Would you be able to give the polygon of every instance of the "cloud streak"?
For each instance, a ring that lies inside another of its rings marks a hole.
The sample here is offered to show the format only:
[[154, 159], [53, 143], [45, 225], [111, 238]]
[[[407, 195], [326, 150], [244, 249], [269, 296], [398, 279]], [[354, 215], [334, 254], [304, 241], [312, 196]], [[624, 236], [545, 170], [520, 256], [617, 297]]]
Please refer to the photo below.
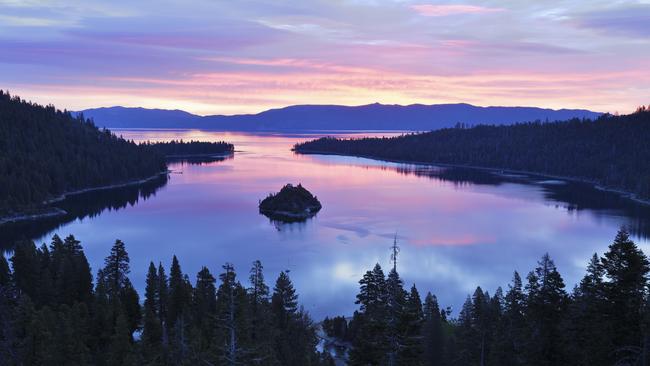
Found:
[[132, 106], [180, 108], [199, 114], [244, 113], [299, 103], [356, 105], [377, 102], [398, 104], [464, 102], [482, 105], [527, 105], [558, 108], [562, 107], [627, 112], [648, 101], [650, 80], [646, 70], [650, 59], [650, 42], [640, 5], [593, 0], [587, 8], [582, 2], [553, 0], [539, 4], [515, 2], [456, 4], [312, 0], [306, 3], [199, 1], [190, 6], [178, 0], [166, 0], [163, 5], [117, 0], [113, 2], [64, 0], [19, 2], [0, 1], [0, 87], [42, 103], [54, 103], [63, 108], [74, 109], [122, 104]]
[[418, 4], [410, 6], [411, 8], [419, 14], [424, 16], [435, 17], [439, 17], [464, 14], [484, 14], [505, 11], [501, 8], [494, 8], [472, 5], [463, 5], [461, 4], [451, 5]]

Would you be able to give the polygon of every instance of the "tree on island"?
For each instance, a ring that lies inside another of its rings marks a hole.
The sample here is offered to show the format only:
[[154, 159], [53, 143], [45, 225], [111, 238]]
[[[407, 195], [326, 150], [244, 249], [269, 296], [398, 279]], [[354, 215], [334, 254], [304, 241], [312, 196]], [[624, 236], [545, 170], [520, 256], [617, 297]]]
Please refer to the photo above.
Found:
[[300, 184], [294, 186], [291, 184], [286, 184], [277, 194], [271, 194], [259, 203], [259, 212], [275, 220], [291, 222], [292, 221], [301, 221], [313, 216], [322, 208], [321, 202]]

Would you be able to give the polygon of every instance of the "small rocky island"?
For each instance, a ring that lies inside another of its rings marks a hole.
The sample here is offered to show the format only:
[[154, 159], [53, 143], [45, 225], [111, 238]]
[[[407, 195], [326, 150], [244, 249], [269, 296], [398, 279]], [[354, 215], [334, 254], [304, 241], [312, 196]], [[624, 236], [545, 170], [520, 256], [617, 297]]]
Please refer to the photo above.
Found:
[[322, 207], [318, 199], [300, 184], [294, 186], [291, 184], [286, 184], [277, 194], [271, 194], [259, 203], [259, 212], [273, 220], [288, 222], [292, 222], [303, 221], [315, 215]]

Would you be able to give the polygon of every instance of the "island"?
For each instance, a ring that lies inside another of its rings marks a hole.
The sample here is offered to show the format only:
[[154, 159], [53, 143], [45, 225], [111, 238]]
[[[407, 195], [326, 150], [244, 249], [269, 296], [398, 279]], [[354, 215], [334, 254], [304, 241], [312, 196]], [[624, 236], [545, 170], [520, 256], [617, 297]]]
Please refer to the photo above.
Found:
[[259, 203], [259, 212], [273, 220], [287, 222], [294, 222], [303, 221], [314, 216], [323, 207], [318, 199], [300, 184], [294, 186], [291, 184], [286, 184], [277, 194], [271, 194]]

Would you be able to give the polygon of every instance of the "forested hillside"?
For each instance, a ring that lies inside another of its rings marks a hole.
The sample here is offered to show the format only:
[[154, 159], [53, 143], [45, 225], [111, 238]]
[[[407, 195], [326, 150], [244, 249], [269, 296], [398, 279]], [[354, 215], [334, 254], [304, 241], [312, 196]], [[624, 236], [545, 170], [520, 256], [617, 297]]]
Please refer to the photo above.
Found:
[[52, 106], [42, 106], [22, 100], [0, 90], [0, 215], [6, 215], [29, 206], [39, 205], [45, 200], [53, 198], [67, 192], [94, 187], [116, 184], [150, 177], [167, 169], [162, 155], [147, 146], [140, 146], [117, 137], [107, 130], [99, 130], [91, 120], [86, 120], [82, 116], [72, 117], [70, 113], [58, 110]]
[[[239, 280], [232, 265], [225, 263], [217, 278], [204, 266], [192, 282], [174, 255], [170, 269], [150, 262], [143, 300], [129, 280], [129, 256], [124, 242], [116, 241], [94, 280], [80, 242], [71, 236], [64, 239], [54, 236], [49, 246], [36, 247], [31, 241], [16, 246], [10, 264], [0, 255], [0, 359], [4, 365], [248, 365], [301, 366], [335, 365], [331, 355], [317, 351], [317, 326], [298, 304], [298, 295], [287, 272], [280, 272], [272, 291], [265, 282], [262, 263], [253, 261], [246, 284]], [[593, 254], [584, 277], [571, 292], [567, 291], [564, 280], [547, 253], [524, 279], [516, 272], [506, 291], [498, 288], [491, 294], [479, 287], [468, 298], [456, 318], [450, 309], [441, 307], [435, 295], [428, 291], [423, 297], [415, 285], [406, 288], [398, 272], [394, 267], [386, 276], [379, 263], [363, 275], [356, 303], [360, 306], [350, 321], [342, 317], [322, 321], [323, 329], [329, 336], [349, 345], [349, 366], [384, 365], [426, 366], [515, 365], [549, 366], [554, 365], [630, 365], [647, 366], [650, 349], [650, 302], [648, 296], [649, 260], [622, 228], [604, 255]]]
[[458, 127], [418, 134], [411, 134], [390, 138], [339, 139], [324, 138], [295, 145], [294, 150], [300, 153], [331, 153], [362, 156], [392, 160], [461, 165], [524, 171], [575, 178], [592, 182], [602, 186], [627, 191], [646, 199], [650, 197], [650, 111], [643, 106], [635, 113], [621, 116], [605, 115], [595, 120], [577, 119], [547, 123], [522, 123], [509, 126], [482, 125], [471, 128]]
[[209, 142], [195, 141], [193, 140], [188, 142], [181, 140], [173, 140], [168, 142], [146, 142], [142, 145], [150, 147], [167, 157], [200, 156], [226, 154], [234, 153], [234, 145], [223, 141], [217, 142]]

